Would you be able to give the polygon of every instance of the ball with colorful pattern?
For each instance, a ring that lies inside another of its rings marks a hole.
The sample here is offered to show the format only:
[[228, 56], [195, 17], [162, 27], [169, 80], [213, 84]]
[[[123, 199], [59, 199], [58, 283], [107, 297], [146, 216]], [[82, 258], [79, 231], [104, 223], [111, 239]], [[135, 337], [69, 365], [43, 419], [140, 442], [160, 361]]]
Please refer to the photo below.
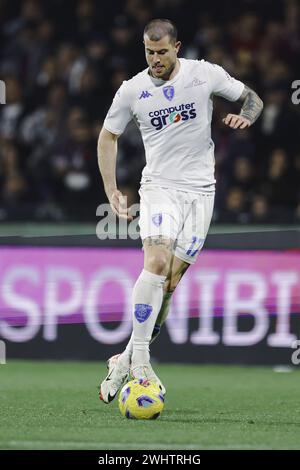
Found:
[[135, 379], [125, 384], [121, 390], [119, 396], [119, 408], [122, 415], [123, 416], [129, 419], [157, 419], [163, 410], [164, 406], [164, 397], [157, 383], [142, 379]]

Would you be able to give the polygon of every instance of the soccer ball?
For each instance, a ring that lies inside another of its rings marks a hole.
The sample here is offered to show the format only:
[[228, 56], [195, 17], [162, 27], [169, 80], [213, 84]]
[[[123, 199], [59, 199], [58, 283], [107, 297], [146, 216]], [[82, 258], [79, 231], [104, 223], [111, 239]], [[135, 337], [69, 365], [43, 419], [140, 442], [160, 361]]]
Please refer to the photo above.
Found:
[[159, 417], [164, 407], [164, 397], [157, 383], [141, 379], [135, 379], [125, 384], [119, 394], [119, 408], [123, 416], [129, 419], [155, 419]]

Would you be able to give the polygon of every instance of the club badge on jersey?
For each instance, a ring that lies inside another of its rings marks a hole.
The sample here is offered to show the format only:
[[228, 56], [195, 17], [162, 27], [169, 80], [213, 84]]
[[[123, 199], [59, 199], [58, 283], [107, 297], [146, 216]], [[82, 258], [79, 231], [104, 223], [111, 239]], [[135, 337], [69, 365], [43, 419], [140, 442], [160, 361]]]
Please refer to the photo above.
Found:
[[175, 91], [173, 86], [170, 85], [168, 86], [163, 87], [163, 92], [165, 97], [170, 101], [172, 101], [173, 97], [174, 97]]
[[158, 228], [161, 225], [162, 221], [162, 213], [159, 213], [152, 216], [152, 221]]

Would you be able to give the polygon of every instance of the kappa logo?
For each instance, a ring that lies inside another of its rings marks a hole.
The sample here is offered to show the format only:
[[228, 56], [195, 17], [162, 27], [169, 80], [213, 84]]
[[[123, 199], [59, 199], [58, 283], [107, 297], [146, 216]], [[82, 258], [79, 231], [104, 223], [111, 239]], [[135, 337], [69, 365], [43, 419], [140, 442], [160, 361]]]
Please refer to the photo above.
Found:
[[148, 98], [150, 98], [148, 97], [153, 96], [150, 92], [146, 91], [142, 91], [142, 92], [139, 98], [140, 99], [145, 98], [143, 99]]

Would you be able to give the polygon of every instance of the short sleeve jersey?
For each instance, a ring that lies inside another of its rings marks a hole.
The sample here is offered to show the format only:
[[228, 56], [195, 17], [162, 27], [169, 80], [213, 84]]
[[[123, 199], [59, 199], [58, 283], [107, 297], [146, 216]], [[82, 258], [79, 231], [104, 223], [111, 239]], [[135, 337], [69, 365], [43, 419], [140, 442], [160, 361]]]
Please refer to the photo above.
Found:
[[149, 75], [148, 68], [122, 84], [115, 96], [104, 122], [104, 127], [109, 131], [118, 135], [122, 134], [130, 120], [134, 119], [140, 130], [145, 148], [146, 160], [146, 165], [143, 170], [141, 184], [149, 184], [175, 188], [187, 191], [198, 192], [214, 189], [215, 180], [214, 173], [214, 144], [211, 138], [211, 124], [213, 105], [213, 95], [218, 95], [235, 102], [241, 95], [244, 88], [244, 83], [232, 77], [221, 67], [203, 60], [191, 60], [180, 58], [180, 67], [178, 73], [169, 81], [154, 78]]

